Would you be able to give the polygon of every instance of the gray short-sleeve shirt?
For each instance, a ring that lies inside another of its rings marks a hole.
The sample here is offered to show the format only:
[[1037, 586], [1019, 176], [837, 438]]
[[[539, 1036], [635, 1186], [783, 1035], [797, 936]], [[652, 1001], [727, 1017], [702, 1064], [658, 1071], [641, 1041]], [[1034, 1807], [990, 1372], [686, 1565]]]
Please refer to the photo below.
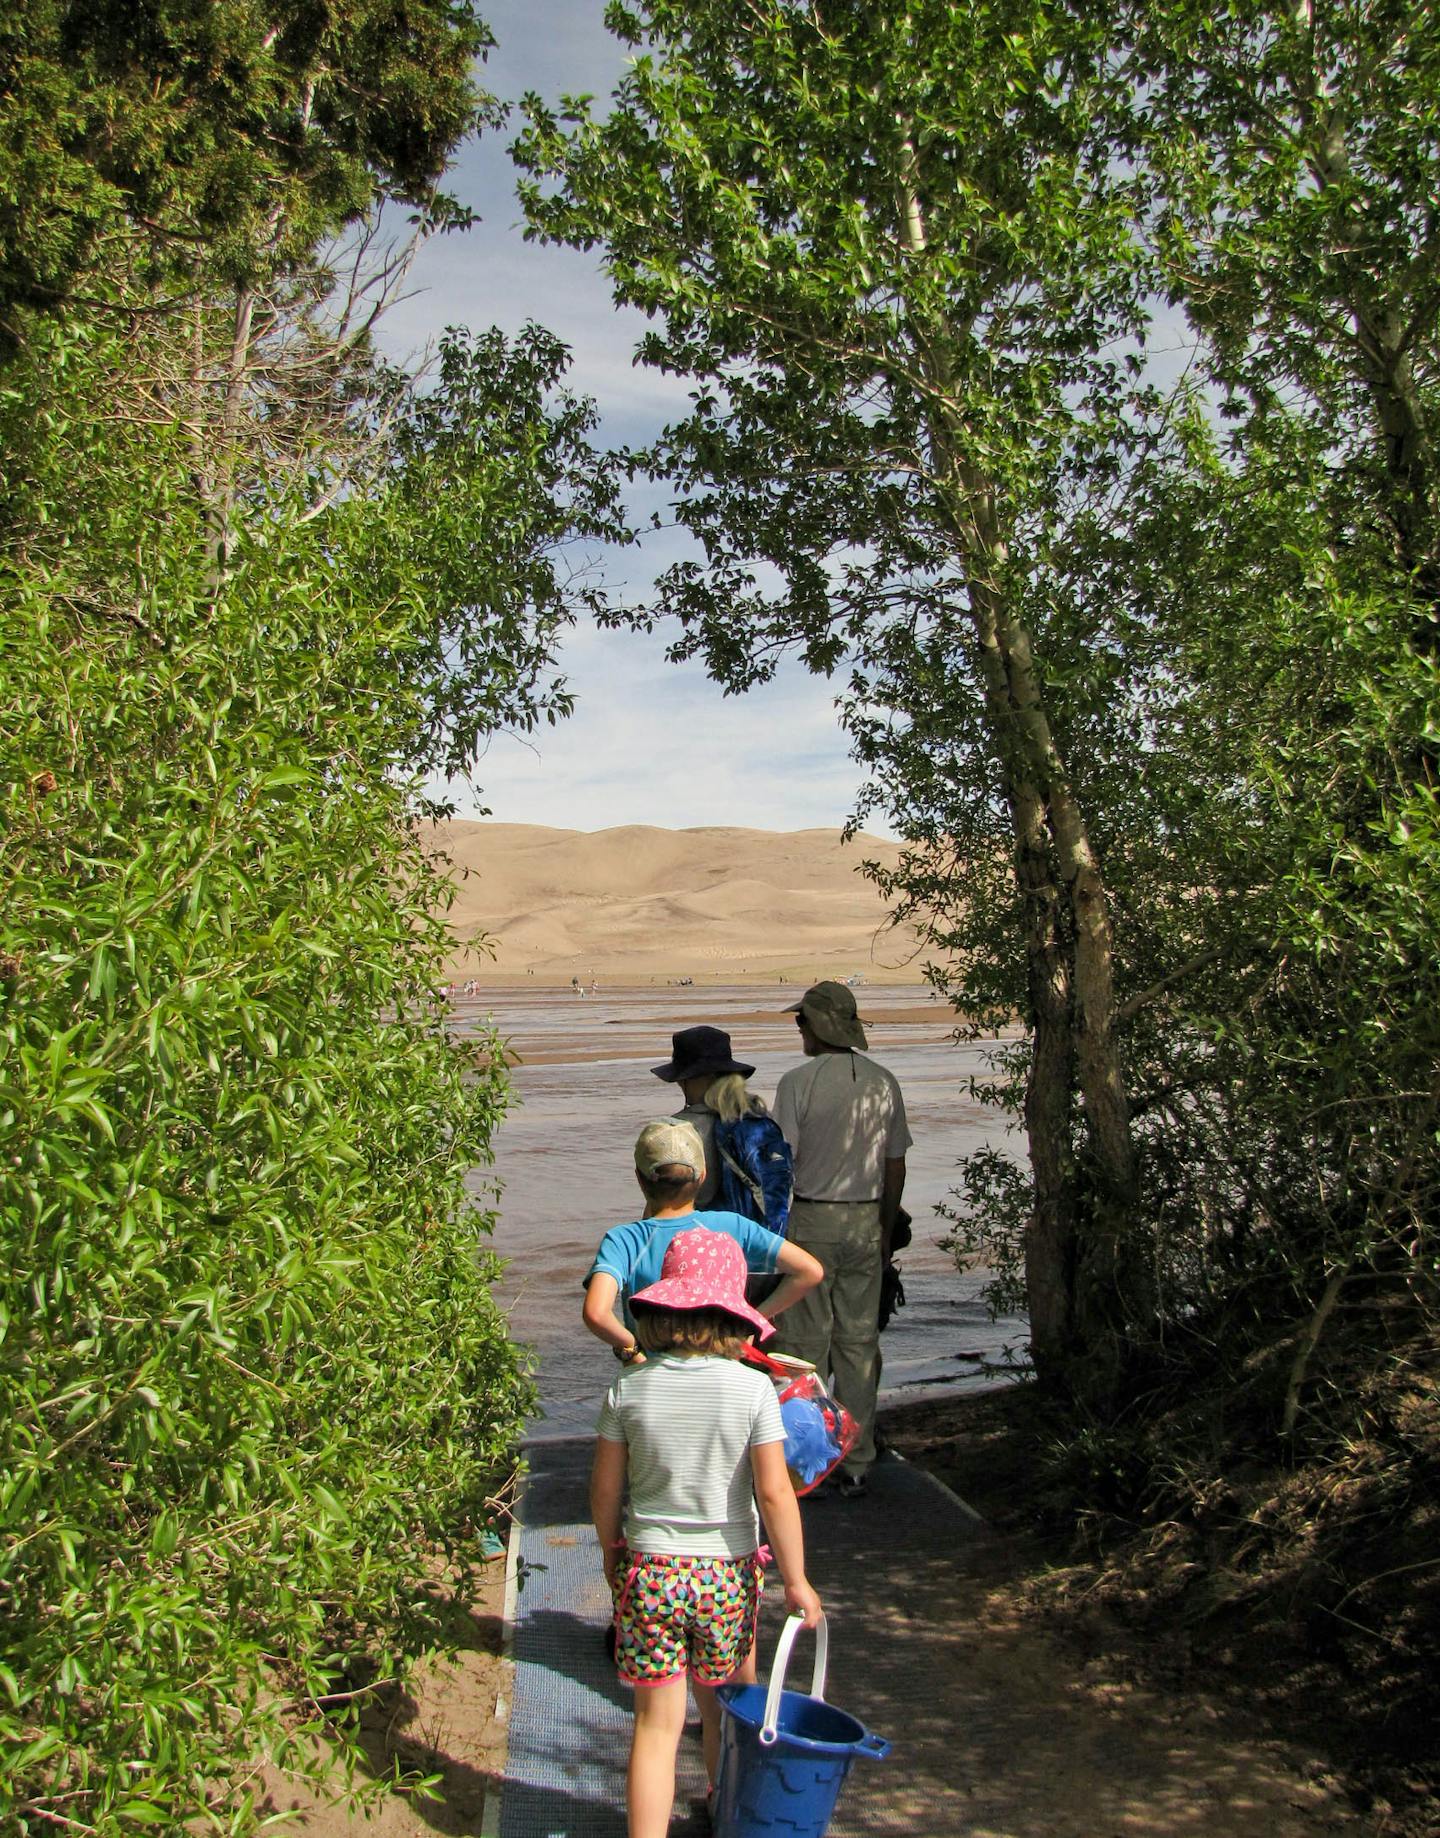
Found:
[[819, 1053], [783, 1074], [778, 1083], [773, 1114], [795, 1155], [794, 1190], [797, 1198], [838, 1202], [874, 1202], [882, 1195], [884, 1161], [902, 1158], [912, 1141], [899, 1084], [892, 1073], [861, 1052]]

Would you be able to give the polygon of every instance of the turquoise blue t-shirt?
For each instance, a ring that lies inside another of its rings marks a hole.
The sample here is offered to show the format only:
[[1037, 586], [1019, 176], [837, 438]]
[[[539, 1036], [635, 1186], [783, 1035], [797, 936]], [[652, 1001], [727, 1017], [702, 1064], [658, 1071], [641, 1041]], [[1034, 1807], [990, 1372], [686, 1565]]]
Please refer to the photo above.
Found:
[[598, 1273], [610, 1274], [617, 1281], [625, 1324], [633, 1330], [634, 1323], [629, 1306], [630, 1297], [661, 1278], [664, 1255], [672, 1239], [680, 1233], [701, 1226], [733, 1237], [744, 1251], [749, 1272], [755, 1276], [776, 1271], [778, 1254], [786, 1240], [756, 1222], [734, 1212], [705, 1210], [670, 1219], [644, 1219], [616, 1226], [604, 1235], [584, 1286]]

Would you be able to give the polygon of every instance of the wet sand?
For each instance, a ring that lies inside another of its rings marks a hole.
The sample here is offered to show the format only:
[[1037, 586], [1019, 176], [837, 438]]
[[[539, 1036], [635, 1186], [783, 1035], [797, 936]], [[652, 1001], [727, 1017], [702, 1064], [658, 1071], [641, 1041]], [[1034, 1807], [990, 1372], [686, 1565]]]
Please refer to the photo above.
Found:
[[[654, 990], [622, 987], [599, 995], [577, 998], [571, 990], [546, 991], [547, 998], [559, 997], [567, 1006], [565, 1013], [578, 1023], [575, 1038], [555, 1038], [553, 1012], [534, 1017], [524, 1011], [536, 1002], [535, 990], [486, 990], [474, 997], [456, 999], [455, 1008], [477, 1010], [471, 1025], [478, 1025], [492, 1012], [507, 1066], [577, 1063], [614, 1058], [621, 1036], [606, 1036], [580, 1026], [576, 1013], [582, 1002], [614, 1004], [618, 1001], [635, 1011], [621, 1017], [610, 1014], [602, 1026], [630, 1029], [629, 1047], [657, 1037], [668, 1041], [674, 1005], [658, 1001]], [[865, 1017], [874, 1027], [906, 1030], [927, 1029], [926, 1038], [949, 1039], [954, 1030], [948, 1010], [924, 996], [901, 1006], [889, 990], [878, 1004], [866, 1004]], [[775, 1026], [775, 1009], [753, 1008], [732, 1011], [726, 1006], [724, 1025], [736, 1038], [744, 1030], [753, 1038]], [[725, 1004], [734, 991], [727, 986], [688, 989], [680, 993], [709, 1011], [716, 1003]], [[519, 1010], [516, 1028], [507, 1028], [505, 1016]], [[776, 996], [787, 994], [782, 986]]]
[[[497, 1134], [495, 1167], [473, 1176], [476, 1191], [501, 1190], [494, 1247], [511, 1262], [500, 1291], [517, 1337], [535, 1348], [544, 1418], [534, 1426], [537, 1436], [588, 1433], [615, 1368], [609, 1353], [580, 1326], [581, 1282], [604, 1230], [640, 1212], [630, 1157], [635, 1135], [644, 1121], [679, 1108], [679, 1090], [656, 1079], [649, 1068], [669, 1058], [671, 1032], [704, 1021], [729, 1030], [737, 1056], [757, 1066], [751, 1087], [771, 1099], [779, 1074], [800, 1060], [793, 1017], [783, 1011], [801, 992], [791, 983], [764, 993], [751, 985], [605, 991], [580, 1001], [570, 989], [487, 990], [455, 1004], [455, 1025], [463, 1034], [497, 1030], [515, 1063], [512, 1078], [519, 1103]], [[908, 1301], [884, 1335], [884, 1399], [893, 1403], [939, 1388], [956, 1393], [993, 1383], [993, 1367], [1023, 1356], [1026, 1329], [1019, 1320], [991, 1322], [979, 1297], [983, 1274], [958, 1272], [952, 1255], [939, 1246], [947, 1226], [934, 1210], [958, 1180], [957, 1159], [985, 1144], [1005, 1142], [1004, 1119], [969, 1096], [966, 1082], [986, 1070], [986, 1044], [954, 1042], [952, 1016], [923, 989], [859, 990], [856, 997], [868, 1022], [873, 1056], [894, 1071], [904, 1091], [914, 1144], [908, 1156], [906, 1203], [914, 1218], [914, 1245], [900, 1257]]]

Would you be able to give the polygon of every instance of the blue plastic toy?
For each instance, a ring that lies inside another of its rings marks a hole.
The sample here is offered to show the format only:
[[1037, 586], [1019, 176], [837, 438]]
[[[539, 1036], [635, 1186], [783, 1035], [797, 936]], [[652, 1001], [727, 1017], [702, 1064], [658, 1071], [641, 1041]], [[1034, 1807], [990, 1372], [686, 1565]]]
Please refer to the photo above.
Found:
[[814, 1399], [799, 1396], [781, 1399], [781, 1418], [786, 1433], [785, 1459], [797, 1489], [808, 1488], [840, 1460], [842, 1453], [833, 1413], [829, 1413]]

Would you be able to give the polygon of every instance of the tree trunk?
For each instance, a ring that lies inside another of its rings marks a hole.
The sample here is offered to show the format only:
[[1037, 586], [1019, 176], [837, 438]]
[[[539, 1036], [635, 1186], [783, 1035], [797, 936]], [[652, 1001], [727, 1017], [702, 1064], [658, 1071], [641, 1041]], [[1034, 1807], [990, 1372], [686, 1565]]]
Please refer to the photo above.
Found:
[[245, 287], [237, 292], [233, 318], [231, 350], [226, 370], [211, 498], [207, 506], [207, 592], [212, 601], [220, 592], [228, 567], [233, 540], [237, 440], [250, 362], [250, 345], [254, 321], [255, 292]]
[[1011, 802], [1016, 830], [1016, 871], [1025, 906], [1027, 986], [1033, 1037], [1025, 1100], [1025, 1116], [1032, 1171], [1034, 1207], [1025, 1239], [1025, 1263], [1033, 1361], [1043, 1383], [1063, 1382], [1075, 1351], [1076, 1183], [1073, 1149], [1075, 1071], [1071, 1025], [1071, 972], [1060, 928], [1060, 904], [1051, 869], [1042, 804], [1026, 790]]
[[[1036, 1204], [1026, 1243], [1027, 1288], [1037, 1369], [1098, 1400], [1112, 1392], [1129, 1331], [1149, 1319], [1143, 1289], [1146, 1260], [1125, 1258], [1126, 1240], [1138, 1197], [1128, 1098], [1114, 1034], [1114, 954], [1108, 900], [1086, 824], [1053, 736], [1028, 628], [1003, 582], [1009, 548], [992, 486], [968, 461], [947, 417], [954, 411], [936, 406], [928, 420], [933, 474], [952, 483], [954, 538], [968, 568], [971, 607], [994, 745], [1001, 762], [1016, 840], [1016, 874], [1026, 913], [1027, 986], [1034, 1041], [1025, 1105]], [[898, 199], [901, 243], [918, 259], [926, 248], [915, 148], [907, 134], [902, 143]], [[944, 359], [949, 340], [916, 328], [915, 352], [945, 403], [955, 396]], [[1084, 1102], [1089, 1190], [1081, 1207], [1081, 1173], [1072, 1148], [1076, 1085]]]
[[[1034, 1264], [1042, 1285], [1065, 1281], [1068, 1307], [1060, 1349], [1068, 1385], [1100, 1401], [1113, 1390], [1130, 1334], [1149, 1320], [1148, 1260], [1126, 1255], [1139, 1195], [1127, 1092], [1115, 1038], [1114, 950], [1107, 895], [1081, 812], [1053, 739], [1027, 626], [1001, 592], [977, 580], [971, 592], [995, 742], [1003, 763], [1017, 839], [1017, 877], [1027, 908], [1027, 979], [1035, 1039], [1026, 1114], [1036, 1192]], [[1005, 552], [989, 492], [973, 494], [971, 523], [984, 550], [983, 579]], [[1084, 1103], [1086, 1169], [1076, 1168], [1073, 1146], [1073, 1105], [1076, 1086]], [[1054, 1087], [1062, 1077], [1068, 1087], [1063, 1105]], [[1046, 1302], [1047, 1344], [1055, 1310]]]

